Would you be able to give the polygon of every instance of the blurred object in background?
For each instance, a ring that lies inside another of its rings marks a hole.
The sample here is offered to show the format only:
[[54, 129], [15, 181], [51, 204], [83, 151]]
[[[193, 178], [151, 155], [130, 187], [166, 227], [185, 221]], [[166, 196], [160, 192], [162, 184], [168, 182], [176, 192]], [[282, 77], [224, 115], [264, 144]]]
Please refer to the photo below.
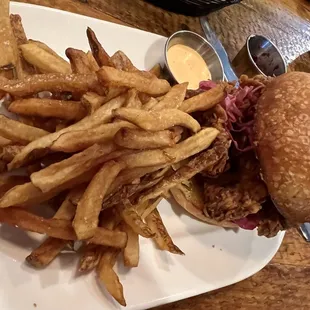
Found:
[[202, 16], [214, 11], [220, 9], [229, 5], [234, 4], [241, 2], [241, 0], [171, 0], [144, 0], [162, 8], [176, 13], [193, 16]]
[[296, 58], [293, 62], [289, 64], [289, 66], [288, 70], [291, 71], [299, 71], [306, 72], [310, 73], [310, 51], [308, 51]]

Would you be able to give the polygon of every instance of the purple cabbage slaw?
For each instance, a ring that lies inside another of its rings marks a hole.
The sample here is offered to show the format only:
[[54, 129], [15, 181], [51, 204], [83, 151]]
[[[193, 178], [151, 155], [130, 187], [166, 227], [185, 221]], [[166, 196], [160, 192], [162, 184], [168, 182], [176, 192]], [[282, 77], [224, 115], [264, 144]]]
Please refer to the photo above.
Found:
[[[226, 129], [232, 140], [236, 149], [241, 152], [246, 152], [254, 149], [254, 133], [253, 128], [256, 105], [260, 95], [261, 91], [264, 86], [248, 86], [240, 87], [234, 89], [232, 93], [227, 95], [221, 104], [227, 115]], [[251, 214], [246, 217], [234, 221], [239, 227], [248, 230], [253, 230], [258, 226], [260, 219], [259, 214]], [[199, 87], [201, 89], [206, 91], [216, 87], [216, 83], [212, 81], [201, 81]]]

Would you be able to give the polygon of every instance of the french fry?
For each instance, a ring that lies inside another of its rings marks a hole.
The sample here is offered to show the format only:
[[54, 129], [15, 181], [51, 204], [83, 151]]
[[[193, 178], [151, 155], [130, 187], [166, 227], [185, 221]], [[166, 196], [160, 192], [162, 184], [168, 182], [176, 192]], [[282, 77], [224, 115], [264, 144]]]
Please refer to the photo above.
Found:
[[92, 92], [88, 92], [82, 96], [81, 101], [81, 102], [87, 111], [90, 116], [92, 114], [101, 107], [105, 102], [105, 97], [104, 97]]
[[[15, 226], [17, 226], [23, 230], [35, 232], [41, 234], [45, 234], [51, 237], [67, 240], [76, 240], [76, 237], [70, 221], [57, 219], [47, 219], [33, 214], [23, 209], [12, 207], [13, 208], [0, 209], [0, 222]], [[127, 241], [127, 236], [124, 232], [118, 231], [112, 231], [104, 228], [98, 227], [94, 236], [94, 237], [89, 240], [91, 243], [119, 248], [125, 248]]]
[[142, 103], [138, 95], [138, 93], [136, 89], [130, 89], [127, 94], [128, 94], [127, 100], [125, 104], [124, 103], [124, 107], [130, 108], [141, 109], [142, 107]]
[[6, 145], [8, 146], [3, 146], [0, 152], [0, 158], [5, 161], [8, 162], [10, 162], [23, 148], [23, 146], [19, 145]]
[[[68, 243], [68, 240], [59, 239], [48, 237], [39, 247], [32, 251], [30, 255], [26, 257], [26, 261], [31, 265], [37, 268], [42, 268], [50, 264], [58, 255]], [[85, 186], [79, 186], [72, 190], [67, 194], [66, 198], [58, 210], [55, 214], [53, 218], [71, 221], [75, 214], [76, 209], [76, 205], [71, 201], [80, 199], [85, 189]]]
[[75, 152], [83, 150], [97, 143], [99, 144], [108, 142], [113, 140], [113, 138], [118, 131], [122, 128], [126, 127], [131, 128], [135, 128], [136, 126], [126, 121], [118, 121], [120, 122], [113, 123], [103, 124], [97, 127], [89, 129], [86, 132], [82, 130], [69, 132], [62, 135], [55, 141], [51, 147], [51, 149], [55, 151], [70, 152]]
[[88, 58], [86, 53], [80, 50], [71, 48], [67, 48], [66, 51], [66, 55], [70, 61], [71, 67], [73, 73], [85, 74], [89, 74], [93, 72], [89, 63], [89, 58]]
[[0, 147], [6, 146], [9, 145], [14, 144], [14, 142], [1, 136], [0, 137]]
[[209, 127], [211, 128], [205, 128], [196, 134], [177, 144], [173, 147], [166, 148], [159, 150], [160, 149], [152, 150], [148, 150], [133, 154], [130, 154], [122, 156], [122, 160], [126, 163], [127, 168], [148, 167], [153, 166], [170, 165], [178, 162], [196, 154], [202, 151], [210, 146], [219, 133], [217, 129]]
[[180, 125], [189, 129], [195, 133], [199, 131], [201, 128], [199, 124], [192, 116], [177, 109], [167, 109], [159, 111], [146, 111], [137, 109], [129, 108], [121, 108], [114, 111], [114, 116], [127, 120], [144, 129], [150, 131], [156, 131], [168, 129], [174, 126]]
[[140, 71], [133, 65], [133, 64], [129, 58], [127, 57], [125, 53], [121, 51], [118, 51], [112, 55], [110, 59], [110, 64], [115, 68], [119, 70], [130, 72]]
[[91, 71], [95, 72], [99, 70], [99, 66], [94, 57], [91, 51], [88, 51], [87, 54], [88, 61], [90, 66]]
[[159, 197], [154, 200], [150, 200], [142, 203], [137, 203], [139, 204], [135, 205], [135, 208], [137, 212], [141, 217], [144, 221], [145, 220], [147, 216], [153, 212], [153, 210], [155, 210], [163, 198], [161, 197]]
[[107, 192], [111, 184], [119, 173], [124, 167], [121, 162], [113, 161], [113, 160], [104, 164], [101, 168], [96, 174], [88, 186], [84, 194], [77, 207], [76, 214], [73, 221], [73, 227], [76, 233], [77, 237], [81, 240], [91, 238], [94, 234], [99, 222], [99, 216], [101, 209], [102, 203]]
[[119, 280], [119, 279], [116, 273], [113, 269], [113, 267], [120, 252], [119, 250], [108, 248], [104, 248], [97, 271], [100, 280], [105, 286], [107, 290], [114, 298], [117, 302], [123, 306], [126, 306], [126, 303], [123, 292], [123, 287]]
[[92, 169], [77, 178], [60, 186], [56, 187], [56, 189], [48, 192], [43, 192], [32, 184], [31, 182], [20, 185], [14, 187], [4, 194], [0, 201], [0, 208], [7, 208], [13, 206], [20, 206], [27, 207], [36, 204], [36, 205], [49, 200], [65, 189], [72, 188], [80, 184], [90, 181], [97, 171], [97, 169]]
[[30, 162], [35, 158], [39, 158], [44, 156], [46, 152], [59, 137], [65, 133], [77, 130], [82, 130], [86, 131], [87, 129], [95, 127], [101, 124], [109, 121], [112, 117], [112, 113], [113, 109], [117, 108], [123, 105], [126, 99], [125, 95], [115, 98], [101, 107], [97, 110], [91, 115], [83, 119], [79, 122], [75, 124], [65, 128], [55, 133], [50, 134], [44, 137], [45, 138], [38, 139], [29, 144], [24, 148], [20, 154], [18, 154], [8, 166], [9, 171], [10, 170], [21, 167]]
[[149, 111], [153, 109], [158, 103], [158, 100], [152, 97], [150, 97], [150, 99], [144, 104], [142, 108], [143, 108], [143, 110]]
[[179, 109], [187, 113], [191, 113], [197, 111], [204, 111], [209, 109], [220, 103], [226, 96], [226, 94], [225, 90], [228, 84], [224, 83], [220, 83], [222, 84], [219, 84], [215, 87], [211, 89], [184, 101], [183, 102], [180, 106]]
[[150, 238], [154, 237], [154, 233], [151, 230], [146, 223], [145, 224], [140, 216], [133, 207], [126, 207], [119, 205], [121, 206], [117, 206], [117, 208], [119, 212], [121, 217], [128, 226], [130, 226], [135, 233], [140, 235], [146, 238]]
[[107, 84], [117, 86], [122, 86], [130, 88], [135, 88], [139, 91], [153, 96], [158, 96], [162, 95], [166, 93], [170, 90], [170, 84], [165, 80], [154, 77], [153, 78], [149, 78], [139, 72], [127, 72], [115, 69], [115, 68], [104, 66], [97, 71], [97, 75], [99, 80], [103, 85]]
[[190, 179], [200, 172], [213, 166], [217, 162], [221, 159], [220, 155], [224, 157], [225, 163], [228, 158], [228, 154], [227, 153], [223, 155], [223, 150], [217, 151], [220, 150], [215, 147], [201, 153], [195, 157], [172, 174], [168, 176], [163, 179], [151, 189], [141, 194], [139, 198], [139, 203], [152, 199], [156, 198], [164, 193], [168, 192], [172, 188], [178, 184]]
[[29, 181], [29, 178], [25, 176], [2, 174], [4, 175], [0, 175], [0, 197], [1, 197], [8, 191], [17, 185], [25, 184], [24, 183]]
[[32, 251], [32, 253], [26, 257], [26, 261], [32, 266], [36, 268], [41, 268], [45, 267], [51, 263], [65, 247], [68, 243], [68, 240], [59, 239], [50, 237], [48, 237], [39, 247]]
[[[13, 32], [17, 45], [18, 46], [22, 45], [27, 43], [27, 39], [22, 23], [20, 15], [16, 14], [12, 14], [11, 13], [10, 18], [11, 25]], [[19, 55], [21, 64], [23, 70], [26, 75], [31, 75], [36, 73], [36, 69], [30, 64], [22, 57], [21, 51], [19, 51]]]
[[10, 0], [0, 0], [0, 27], [1, 31], [0, 42], [0, 76], [5, 77], [10, 79], [20, 77], [18, 78], [23, 78], [22, 73], [19, 56], [19, 50], [18, 52], [16, 41], [12, 31], [9, 15], [9, 6]]
[[184, 255], [184, 253], [175, 245], [166, 228], [157, 209], [154, 209], [145, 219], [146, 222], [155, 235], [153, 239], [158, 247], [162, 250], [165, 250], [170, 252], [174, 254], [179, 254]]
[[37, 68], [42, 72], [47, 73], [57, 73], [70, 74], [72, 71], [69, 63], [63, 59], [47, 52], [47, 51], [34, 44], [28, 43], [19, 46], [23, 56], [26, 61]]
[[97, 267], [100, 261], [102, 253], [102, 247], [94, 244], [87, 244], [83, 247], [83, 251], [82, 256], [79, 263], [79, 267], [78, 271], [81, 272], [88, 272], [92, 270]]
[[87, 34], [88, 40], [93, 56], [97, 62], [99, 66], [99, 67], [106, 66], [110, 65], [110, 57], [104, 49], [98, 40], [94, 32], [91, 28], [88, 27], [87, 30]]
[[34, 173], [30, 176], [33, 184], [43, 192], [48, 192], [63, 186], [67, 183], [79, 177], [88, 171], [106, 161], [109, 160], [107, 155], [114, 151], [116, 148], [113, 143], [108, 143], [104, 145], [99, 145], [95, 144], [82, 152], [74, 155], [73, 156], [58, 163], [53, 164], [46, 168]]
[[120, 129], [116, 134], [114, 138], [114, 142], [119, 146], [131, 149], [137, 149], [141, 150], [146, 149], [154, 149], [166, 147], [174, 145], [180, 140], [181, 136], [176, 134], [174, 131], [165, 130], [154, 132], [150, 132], [138, 129], [131, 128], [129, 127], [124, 127]]
[[161, 78], [162, 74], [162, 68], [160, 64], [156, 64], [148, 71], [151, 73], [157, 77], [157, 78]]
[[21, 80], [0, 80], [0, 91], [2, 91], [18, 97], [22, 97], [38, 93], [47, 89], [51, 92], [71, 92], [79, 94], [84, 93], [88, 91], [93, 91], [99, 94], [105, 94], [105, 90], [99, 84], [95, 74], [90, 74], [86, 75], [76, 74], [49, 73], [51, 74], [44, 74], [28, 76]]
[[63, 58], [57, 54], [54, 50], [44, 43], [43, 42], [31, 39], [29, 39], [27, 43], [35, 45], [39, 47], [39, 48], [44, 50], [50, 54], [54, 56], [60, 58], [58, 59], [63, 60]]
[[27, 43], [27, 38], [22, 24], [21, 17], [20, 15], [16, 14], [10, 14], [10, 21], [12, 30], [18, 46]]
[[81, 102], [60, 100], [48, 99], [30, 98], [28, 99], [22, 99], [13, 101], [8, 108], [10, 112], [30, 116], [37, 116], [46, 118], [51, 117], [63, 119], [68, 120], [72, 120], [77, 121], [85, 117], [87, 113], [84, 107]]
[[128, 239], [127, 244], [123, 251], [123, 257], [124, 265], [128, 267], [137, 267], [139, 262], [139, 235], [135, 232], [133, 230], [128, 224], [124, 223], [123, 223], [121, 227], [121, 230], [125, 232], [127, 235]]
[[183, 84], [178, 84], [172, 87], [169, 92], [165, 95], [163, 99], [158, 102], [151, 110], [154, 111], [159, 111], [167, 109], [177, 109], [180, 107], [184, 100], [188, 84], [189, 83], [181, 83]]
[[18, 143], [25, 144], [26, 144], [39, 138], [48, 134], [48, 132], [44, 130], [34, 127], [29, 126], [14, 120], [8, 118], [3, 115], [0, 115], [0, 135], [4, 137], [5, 138]]

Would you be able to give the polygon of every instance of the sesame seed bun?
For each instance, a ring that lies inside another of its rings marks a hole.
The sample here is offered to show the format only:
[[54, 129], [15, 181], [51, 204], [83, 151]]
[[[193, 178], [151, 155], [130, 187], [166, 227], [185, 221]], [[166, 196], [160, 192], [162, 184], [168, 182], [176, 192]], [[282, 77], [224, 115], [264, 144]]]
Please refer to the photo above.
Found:
[[261, 166], [263, 179], [266, 183], [269, 192], [274, 202], [280, 213], [293, 223], [301, 223], [310, 221], [310, 73], [292, 72], [276, 78], [268, 85], [258, 102], [254, 128], [257, 153]]

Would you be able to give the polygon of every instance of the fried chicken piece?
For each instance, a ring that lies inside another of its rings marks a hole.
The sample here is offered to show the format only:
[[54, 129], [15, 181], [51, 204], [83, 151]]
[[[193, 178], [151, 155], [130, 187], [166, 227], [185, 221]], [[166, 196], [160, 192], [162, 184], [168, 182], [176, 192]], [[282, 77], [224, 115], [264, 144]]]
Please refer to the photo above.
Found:
[[269, 238], [273, 237], [277, 235], [279, 231], [287, 229], [289, 226], [283, 216], [279, 213], [270, 198], [263, 205], [263, 207], [259, 214], [260, 220], [257, 228], [259, 237], [260, 236], [264, 236]]
[[[253, 154], [245, 154], [239, 158], [239, 169], [232, 175], [235, 176], [230, 184], [220, 184], [217, 180], [205, 179], [204, 189], [205, 201], [205, 213], [213, 219], [220, 221], [226, 220], [231, 221], [237, 220], [258, 212], [262, 208], [261, 204], [265, 201], [268, 194], [265, 184], [260, 178], [259, 173], [259, 165]], [[225, 180], [225, 173], [222, 179]]]

